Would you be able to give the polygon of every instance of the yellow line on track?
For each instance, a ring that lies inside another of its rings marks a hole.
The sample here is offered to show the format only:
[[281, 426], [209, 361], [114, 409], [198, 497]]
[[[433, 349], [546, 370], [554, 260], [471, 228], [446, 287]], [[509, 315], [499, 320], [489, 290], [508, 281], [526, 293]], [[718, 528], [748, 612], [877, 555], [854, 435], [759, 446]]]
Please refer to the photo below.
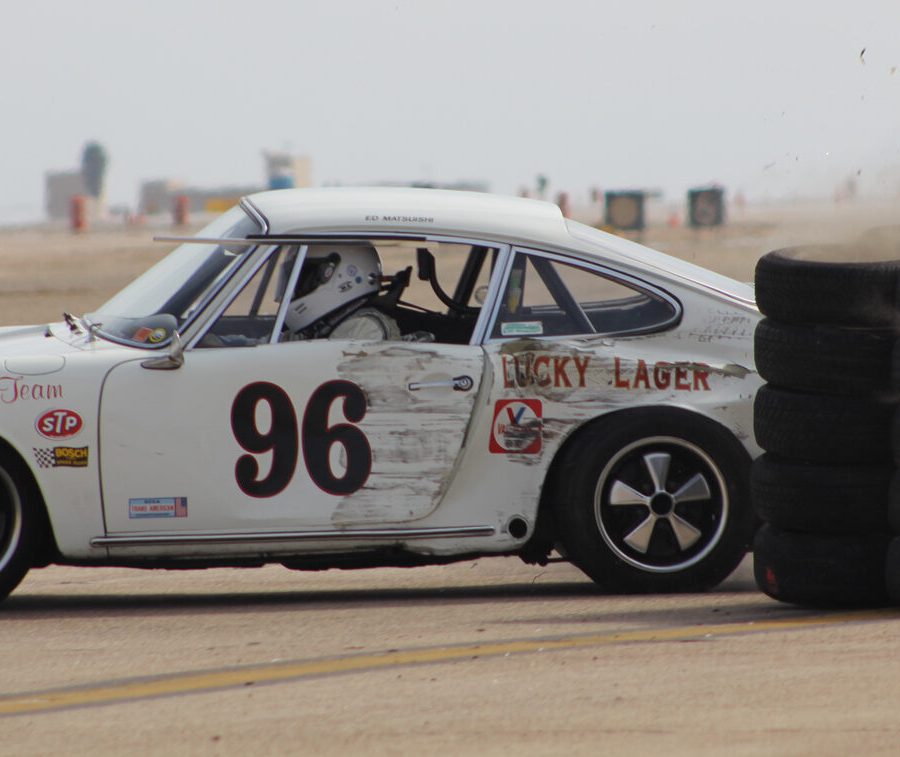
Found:
[[460, 660], [631, 643], [664, 642], [806, 628], [855, 622], [900, 619], [900, 614], [895, 609], [819, 615], [802, 618], [611, 632], [536, 640], [522, 640], [355, 655], [327, 659], [244, 666], [236, 669], [175, 674], [147, 679], [101, 683], [79, 687], [0, 696], [0, 716], [47, 712], [82, 706], [125, 703], [147, 698], [206, 692], [214, 690], [336, 674], [368, 671], [417, 664], [434, 664]]

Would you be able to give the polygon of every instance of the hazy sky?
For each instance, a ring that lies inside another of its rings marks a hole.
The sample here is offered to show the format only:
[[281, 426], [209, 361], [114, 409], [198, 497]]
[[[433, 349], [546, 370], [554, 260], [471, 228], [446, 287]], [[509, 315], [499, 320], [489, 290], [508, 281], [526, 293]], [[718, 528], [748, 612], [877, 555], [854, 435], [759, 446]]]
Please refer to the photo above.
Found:
[[897, 194], [900, 189], [900, 1], [763, 1], [571, 0], [221, 0], [215, 1], [33, 0], [4, 3], [0, 69], [4, 99], [0, 146], [0, 216], [42, 209], [44, 171], [76, 168], [85, 142], [95, 138], [109, 152], [109, 200], [134, 206], [142, 179], [175, 178], [194, 186], [264, 183], [262, 149], [286, 149], [312, 157], [314, 182], [355, 184], [388, 180], [486, 181], [495, 192], [515, 193], [545, 172], [551, 189], [585, 197], [589, 188], [654, 187], [677, 199], [690, 187], [715, 180], [752, 197], [831, 193], [839, 180], [858, 173], [861, 192]]

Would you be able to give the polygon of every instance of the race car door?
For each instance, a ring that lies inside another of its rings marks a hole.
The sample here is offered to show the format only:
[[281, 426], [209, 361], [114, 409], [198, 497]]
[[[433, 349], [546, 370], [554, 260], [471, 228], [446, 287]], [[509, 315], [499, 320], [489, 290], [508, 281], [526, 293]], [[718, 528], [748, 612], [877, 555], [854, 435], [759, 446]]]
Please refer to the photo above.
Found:
[[425, 517], [439, 505], [464, 442], [483, 371], [483, 350], [477, 346], [426, 343], [313, 340], [241, 347], [190, 349], [180, 369], [155, 370], [136, 360], [119, 365], [107, 376], [100, 402], [100, 452], [103, 503], [108, 533], [176, 531], [205, 532], [250, 532], [409, 522]]

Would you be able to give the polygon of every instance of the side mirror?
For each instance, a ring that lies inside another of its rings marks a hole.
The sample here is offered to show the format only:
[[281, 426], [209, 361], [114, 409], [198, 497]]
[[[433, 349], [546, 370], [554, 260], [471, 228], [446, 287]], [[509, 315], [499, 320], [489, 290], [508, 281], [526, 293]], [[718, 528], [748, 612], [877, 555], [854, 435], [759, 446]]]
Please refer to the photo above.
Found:
[[143, 368], [155, 370], [172, 370], [180, 368], [184, 362], [184, 345], [177, 330], [173, 332], [171, 350], [166, 354], [160, 357], [149, 358], [141, 363]]

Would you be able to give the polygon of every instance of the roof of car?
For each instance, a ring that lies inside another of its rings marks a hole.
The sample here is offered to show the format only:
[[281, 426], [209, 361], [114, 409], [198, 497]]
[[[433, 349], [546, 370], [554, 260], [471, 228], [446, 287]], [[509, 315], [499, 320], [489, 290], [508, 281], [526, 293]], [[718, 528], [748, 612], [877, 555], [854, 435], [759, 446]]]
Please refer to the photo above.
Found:
[[358, 232], [400, 231], [412, 233], [463, 235], [467, 234], [506, 239], [562, 240], [569, 237], [563, 215], [557, 206], [547, 202], [485, 193], [421, 188], [403, 188], [385, 187], [363, 188], [331, 187], [327, 188], [275, 190], [253, 194], [245, 198], [268, 220], [268, 234], [311, 233], [321, 230], [333, 231], [337, 229]]
[[267, 220], [269, 236], [344, 232], [370, 234], [399, 232], [412, 234], [457, 236], [517, 243], [535, 243], [580, 250], [580, 254], [596, 257], [601, 251], [604, 260], [676, 278], [707, 290], [739, 300], [744, 304], [752, 303], [752, 289], [719, 274], [619, 237], [566, 220], [558, 206], [548, 202], [485, 193], [421, 188], [375, 187], [367, 188], [330, 187], [275, 190], [248, 195], [245, 199]]

